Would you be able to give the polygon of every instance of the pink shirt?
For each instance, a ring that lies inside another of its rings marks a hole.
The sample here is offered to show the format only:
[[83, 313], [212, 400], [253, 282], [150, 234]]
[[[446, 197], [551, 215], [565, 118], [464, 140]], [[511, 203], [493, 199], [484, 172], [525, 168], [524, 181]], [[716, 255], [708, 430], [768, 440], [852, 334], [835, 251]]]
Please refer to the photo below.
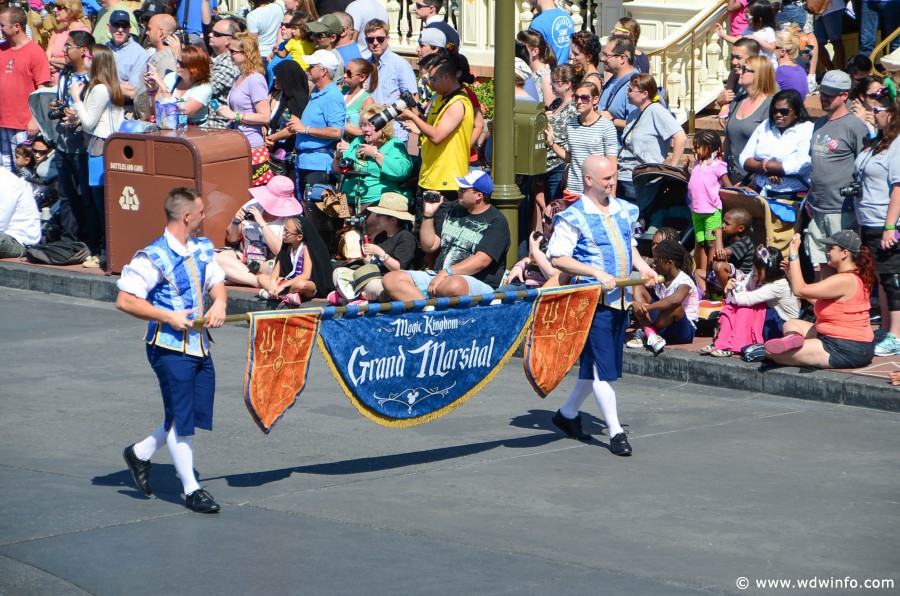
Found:
[[723, 207], [719, 193], [721, 187], [720, 178], [727, 173], [727, 163], [715, 158], [711, 163], [696, 162], [690, 176], [688, 183], [688, 193], [691, 212], [699, 214], [713, 213]]
[[729, 14], [729, 33], [732, 35], [742, 36], [744, 31], [748, 26], [746, 11], [748, 0], [738, 0], [743, 7], [739, 10]]
[[[76, 31], [85, 31], [90, 32], [90, 28], [79, 21], [74, 21], [68, 25], [66, 29], [55, 32], [51, 37], [47, 49], [47, 54], [48, 58], [65, 61], [65, 51], [64, 46], [71, 32]], [[58, 72], [51, 74], [51, 86], [56, 85], [58, 81]]]

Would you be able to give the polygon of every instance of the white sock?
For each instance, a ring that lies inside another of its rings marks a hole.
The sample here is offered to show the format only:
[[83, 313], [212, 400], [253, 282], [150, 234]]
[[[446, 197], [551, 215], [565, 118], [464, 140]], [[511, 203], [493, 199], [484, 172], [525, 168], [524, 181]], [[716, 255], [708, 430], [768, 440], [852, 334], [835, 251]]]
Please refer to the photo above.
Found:
[[597, 380], [597, 371], [595, 366], [595, 379], [592, 385], [595, 398], [597, 402], [603, 418], [607, 425], [610, 439], [623, 431], [618, 419], [617, 410], [616, 394], [610, 383], [606, 381]]
[[167, 435], [167, 445], [177, 472], [182, 482], [185, 496], [200, 488], [195, 476], [193, 468], [193, 454], [190, 439], [191, 438], [177, 435], [175, 431], [174, 422]]
[[134, 445], [134, 452], [138, 459], [145, 461], [149, 461], [156, 451], [160, 449], [166, 442], [166, 432], [163, 422], [152, 434], [142, 441]]
[[584, 379], [577, 379], [570, 395], [567, 401], [560, 409], [560, 413], [567, 419], [573, 419], [577, 417], [582, 404], [592, 392], [591, 381]]

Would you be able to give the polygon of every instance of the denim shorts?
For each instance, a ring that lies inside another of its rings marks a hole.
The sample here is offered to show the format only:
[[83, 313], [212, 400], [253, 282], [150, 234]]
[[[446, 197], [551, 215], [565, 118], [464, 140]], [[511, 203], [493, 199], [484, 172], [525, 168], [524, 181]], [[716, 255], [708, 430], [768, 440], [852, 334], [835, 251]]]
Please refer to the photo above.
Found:
[[815, 36], [820, 44], [824, 44], [841, 39], [842, 34], [843, 16], [843, 10], [837, 10], [825, 15], [815, 18], [813, 26]]
[[[410, 276], [418, 289], [429, 299], [427, 291], [429, 285], [438, 272], [431, 271], [407, 271], [406, 273]], [[469, 289], [469, 295], [493, 294], [496, 290], [493, 287], [471, 276], [465, 275], [454, 276], [461, 277], [467, 281]]]
[[848, 369], [861, 368], [869, 365], [874, 357], [874, 342], [865, 342], [836, 338], [819, 333], [817, 337], [821, 340], [823, 348], [829, 355], [829, 364], [832, 368], [841, 369]]

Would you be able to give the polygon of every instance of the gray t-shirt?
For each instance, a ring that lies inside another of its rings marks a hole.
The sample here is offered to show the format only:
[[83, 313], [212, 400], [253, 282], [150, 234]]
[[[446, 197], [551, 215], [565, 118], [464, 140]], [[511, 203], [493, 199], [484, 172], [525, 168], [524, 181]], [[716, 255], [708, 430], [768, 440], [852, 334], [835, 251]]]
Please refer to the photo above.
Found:
[[862, 226], [869, 227], [882, 227], [885, 223], [890, 196], [890, 191], [888, 181], [888, 151], [883, 151], [874, 155], [871, 149], [866, 149], [857, 157], [854, 166], [857, 177], [861, 184], [861, 190], [862, 196], [855, 199], [855, 206], [858, 223]]
[[628, 115], [623, 131], [622, 146], [618, 159], [618, 179], [628, 181], [632, 180], [632, 171], [636, 166], [644, 164], [657, 164], [665, 162], [673, 138], [682, 128], [664, 106], [658, 103], [651, 103], [643, 112], [636, 111]]
[[868, 133], [866, 126], [861, 120], [850, 113], [834, 120], [829, 120], [825, 115], [815, 123], [811, 145], [811, 173], [812, 185], [808, 200], [809, 207], [818, 213], [836, 213], [852, 210], [852, 199], [843, 199], [840, 194], [840, 189], [847, 186], [853, 181], [854, 165], [856, 158], [863, 150]]
[[729, 166], [728, 172], [731, 181], [736, 184], [748, 175], [738, 162], [740, 156], [753, 133], [760, 124], [767, 119], [772, 98], [767, 96], [757, 109], [749, 116], [740, 120], [736, 115], [741, 103], [749, 100], [746, 98], [739, 101], [732, 102], [725, 128], [725, 138], [728, 148], [726, 156]]

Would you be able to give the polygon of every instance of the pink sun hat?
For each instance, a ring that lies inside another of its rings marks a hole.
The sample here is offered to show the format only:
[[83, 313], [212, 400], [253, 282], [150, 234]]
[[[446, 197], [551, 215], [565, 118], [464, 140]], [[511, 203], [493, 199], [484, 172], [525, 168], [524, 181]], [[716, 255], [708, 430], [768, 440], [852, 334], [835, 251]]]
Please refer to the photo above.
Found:
[[249, 189], [250, 194], [256, 199], [267, 213], [279, 217], [289, 217], [301, 215], [303, 211], [302, 204], [294, 197], [294, 182], [286, 176], [275, 176], [264, 186]]

